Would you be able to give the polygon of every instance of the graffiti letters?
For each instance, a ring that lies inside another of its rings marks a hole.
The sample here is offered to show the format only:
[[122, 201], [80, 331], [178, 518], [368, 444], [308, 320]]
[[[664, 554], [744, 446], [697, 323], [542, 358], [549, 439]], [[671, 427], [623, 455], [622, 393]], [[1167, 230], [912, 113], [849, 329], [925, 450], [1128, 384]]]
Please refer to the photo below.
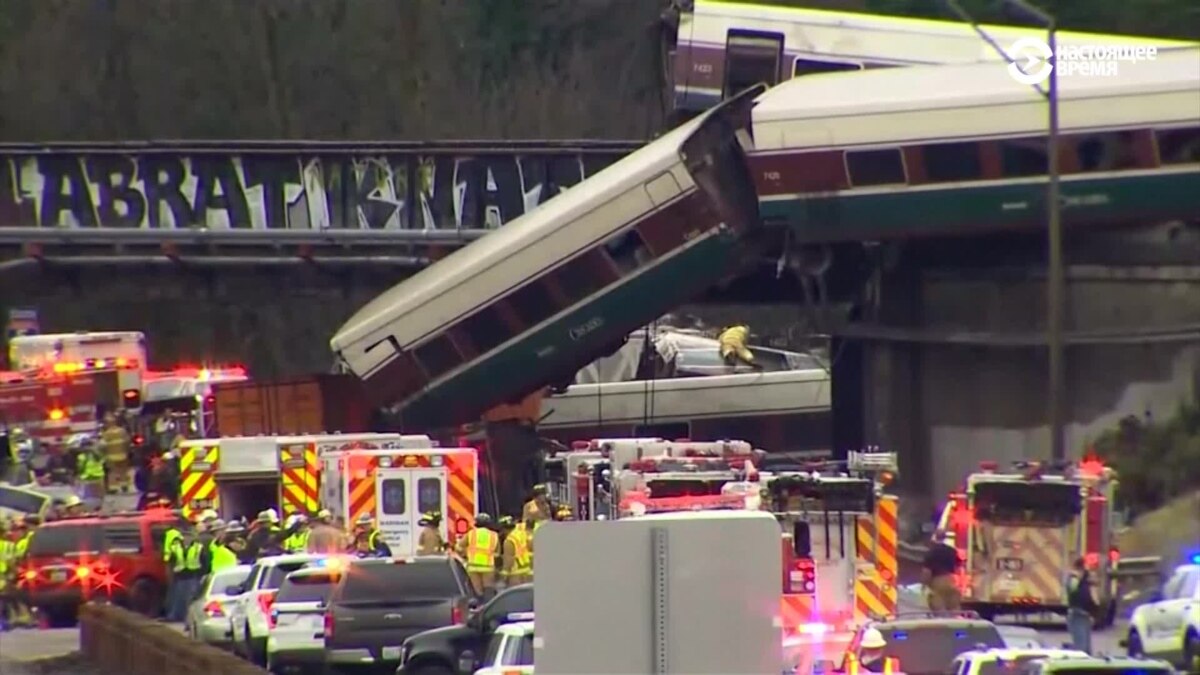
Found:
[[561, 153], [420, 154], [415, 152], [306, 154], [183, 152], [126, 153], [102, 152], [86, 154], [58, 152], [0, 154], [0, 227], [262, 229], [493, 229], [523, 214], [625, 154], [621, 149], [598, 154]]

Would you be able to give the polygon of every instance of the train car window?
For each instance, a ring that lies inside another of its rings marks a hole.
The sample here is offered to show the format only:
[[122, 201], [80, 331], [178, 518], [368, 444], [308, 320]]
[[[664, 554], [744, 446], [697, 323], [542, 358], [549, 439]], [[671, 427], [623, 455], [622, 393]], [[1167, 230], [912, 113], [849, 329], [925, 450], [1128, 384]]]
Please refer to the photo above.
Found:
[[1047, 151], [1045, 138], [1039, 137], [1004, 140], [999, 142], [1002, 175], [1006, 177], [1014, 177], [1044, 175], [1048, 172]]
[[1200, 162], [1200, 126], [1191, 128], [1158, 130], [1155, 132], [1156, 136], [1160, 161], [1163, 165], [1174, 164], [1195, 163]]
[[604, 244], [604, 248], [622, 273], [627, 274], [651, 259], [651, 255], [645, 244], [636, 230], [632, 229], [612, 237]]
[[414, 355], [420, 365], [425, 371], [431, 381], [461, 364], [462, 358], [448, 336], [444, 334], [414, 349]]
[[592, 250], [567, 262], [551, 272], [551, 278], [565, 295], [568, 303], [573, 304], [602, 289], [610, 281], [603, 272], [607, 266], [598, 252]]
[[478, 353], [482, 355], [503, 343], [510, 335], [509, 327], [494, 305], [483, 307], [459, 324], [464, 334], [468, 337]]
[[1080, 172], [1116, 171], [1138, 167], [1136, 143], [1136, 135], [1130, 131], [1117, 132], [1080, 136], [1075, 144], [1075, 153]]
[[850, 151], [845, 154], [851, 187], [858, 187], [906, 183], [906, 175], [900, 149], [882, 149], [878, 150]]
[[794, 61], [792, 75], [794, 77], [799, 77], [804, 75], [835, 72], [851, 71], [864, 69], [862, 64], [836, 62], [807, 59], [798, 56]]
[[537, 325], [554, 315], [557, 311], [557, 305], [549, 291], [545, 288], [543, 280], [538, 279], [528, 283], [507, 297], [508, 305], [523, 323], [530, 327]]
[[922, 150], [927, 180], [931, 182], [947, 182], [980, 179], [983, 174], [978, 142], [959, 142], [957, 143], [943, 143], [924, 146]]

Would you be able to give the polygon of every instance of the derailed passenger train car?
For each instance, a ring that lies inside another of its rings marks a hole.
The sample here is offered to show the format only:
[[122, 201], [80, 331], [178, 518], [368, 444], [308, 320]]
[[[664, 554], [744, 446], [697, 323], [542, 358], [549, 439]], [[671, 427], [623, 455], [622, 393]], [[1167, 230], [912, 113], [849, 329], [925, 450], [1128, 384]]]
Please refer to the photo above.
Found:
[[360, 309], [331, 340], [331, 347], [348, 369], [362, 379], [373, 402], [400, 407], [404, 423], [430, 427], [469, 421], [497, 403], [515, 400], [551, 382], [570, 379], [578, 369], [619, 346], [626, 335], [738, 270], [756, 255], [752, 234], [759, 226], [758, 201], [744, 152], [750, 146], [749, 121], [751, 103], [763, 89], [755, 87], [668, 133], [527, 214], [409, 278]]

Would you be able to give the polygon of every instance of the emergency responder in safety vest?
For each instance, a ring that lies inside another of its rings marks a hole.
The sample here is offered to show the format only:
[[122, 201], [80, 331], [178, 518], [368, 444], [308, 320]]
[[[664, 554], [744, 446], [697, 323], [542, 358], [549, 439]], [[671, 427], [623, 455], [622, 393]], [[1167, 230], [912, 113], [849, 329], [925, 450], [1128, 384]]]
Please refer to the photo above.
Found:
[[76, 495], [73, 494], [65, 497], [62, 509], [62, 513], [63, 517], [72, 518], [81, 516], [85, 513], [83, 501]]
[[9, 527], [6, 519], [0, 516], [0, 631], [7, 630], [10, 622], [8, 599], [10, 592], [15, 588], [16, 550], [16, 542], [9, 539], [8, 534]]
[[477, 594], [481, 594], [486, 590], [492, 590], [495, 586], [495, 559], [499, 549], [499, 536], [491, 529], [492, 519], [487, 513], [481, 513], [476, 517], [474, 526], [459, 542], [459, 552], [465, 562], [469, 578]]
[[20, 593], [22, 581], [17, 576], [21, 564], [24, 560], [31, 540], [40, 522], [40, 517], [31, 514], [22, 520], [16, 520], [11, 524], [8, 539], [11, 545], [8, 564], [9, 586], [7, 605], [10, 626], [35, 626], [31, 610]]
[[202, 556], [206, 545], [202, 534], [188, 533], [177, 539], [172, 562], [171, 599], [172, 603], [168, 610], [168, 621], [182, 622], [186, 617], [188, 604], [197, 591], [199, 583], [204, 575]]
[[178, 597], [183, 590], [183, 586], [178, 583], [178, 572], [183, 568], [186, 551], [183, 532], [173, 525], [164, 534], [162, 552], [162, 556], [168, 575], [168, 586], [165, 601], [165, 608], [166, 618], [171, 621], [182, 620], [175, 618], [178, 607], [181, 603]]
[[353, 544], [354, 552], [361, 556], [368, 557], [392, 557], [392, 551], [384, 540], [380, 531], [375, 527], [372, 517], [365, 513], [356, 521], [355, 526]]
[[747, 325], [738, 324], [726, 327], [718, 335], [719, 350], [721, 358], [728, 366], [735, 367], [739, 361], [756, 369], [761, 369], [760, 365], [756, 362], [753, 354], [747, 346], [750, 331]]
[[246, 550], [248, 555], [255, 559], [261, 556], [267, 556], [282, 553], [281, 530], [278, 525], [279, 517], [275, 509], [268, 509], [259, 513], [254, 523], [250, 526], [246, 539]]
[[868, 627], [863, 633], [857, 658], [852, 654], [848, 657], [849, 661], [846, 671], [848, 675], [855, 675], [859, 672], [892, 674], [898, 673], [896, 659], [884, 655], [887, 644], [881, 632], [873, 627]]
[[547, 486], [543, 484], [538, 484], [533, 487], [532, 492], [532, 497], [524, 505], [521, 520], [549, 520], [552, 516]]
[[128, 492], [131, 486], [130, 439], [129, 433], [118, 424], [116, 415], [109, 411], [104, 418], [104, 427], [99, 438], [103, 449], [103, 455], [108, 467], [108, 488], [110, 492]]
[[225, 540], [227, 526], [224, 521], [218, 520], [209, 524], [208, 529], [212, 537], [202, 555], [201, 567], [207, 574], [216, 574], [222, 570], [238, 565], [237, 555], [226, 545]]
[[528, 521], [519, 522], [514, 525], [510, 521], [510, 527], [504, 540], [504, 545], [502, 574], [508, 587], [519, 585], [532, 581], [532, 555], [529, 532], [526, 527]]
[[417, 524], [421, 527], [418, 543], [417, 555], [436, 555], [442, 553], [446, 550], [446, 543], [443, 539], [440, 528], [441, 522], [441, 514], [435, 510], [422, 515]]
[[97, 448], [93, 438], [87, 434], [75, 434], [67, 440], [67, 450], [75, 456], [75, 468], [82, 496], [90, 508], [97, 509], [101, 506], [105, 491], [104, 487], [106, 475], [104, 458]]
[[310, 531], [307, 517], [302, 514], [292, 514], [286, 521], [283, 536], [282, 547], [285, 552], [292, 553], [301, 553], [307, 550]]

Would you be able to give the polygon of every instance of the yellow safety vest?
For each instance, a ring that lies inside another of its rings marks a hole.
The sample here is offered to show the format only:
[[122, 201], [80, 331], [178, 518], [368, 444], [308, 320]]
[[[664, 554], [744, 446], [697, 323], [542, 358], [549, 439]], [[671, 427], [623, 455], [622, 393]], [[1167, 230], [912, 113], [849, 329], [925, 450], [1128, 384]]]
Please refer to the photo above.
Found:
[[515, 550], [515, 574], [526, 575], [532, 573], [532, 553], [529, 547], [529, 543], [530, 535], [522, 526], [514, 529], [509, 535], [509, 540], [513, 542]]
[[16, 560], [20, 560], [24, 558], [28, 549], [28, 547], [33, 536], [33, 531], [29, 531], [16, 543]]
[[469, 572], [486, 572], [495, 570], [495, 557], [499, 541], [498, 534], [486, 528], [474, 528], [467, 534], [466, 565]]
[[283, 547], [286, 551], [295, 552], [301, 552], [306, 551], [310, 532], [308, 529], [291, 535], [283, 542]]
[[87, 482], [91, 482], [103, 480], [105, 475], [104, 465], [101, 460], [90, 452], [86, 452], [78, 456], [78, 462], [79, 480]]
[[214, 573], [238, 565], [238, 558], [229, 548], [222, 544], [214, 541], [210, 543], [211, 567], [211, 572]]
[[5, 576], [8, 570], [10, 562], [14, 556], [15, 552], [15, 544], [8, 540], [0, 539], [0, 585], [2, 585]]
[[177, 572], [186, 571], [200, 571], [202, 567], [201, 562], [201, 556], [204, 545], [197, 541], [186, 547], [175, 562], [174, 570]]

